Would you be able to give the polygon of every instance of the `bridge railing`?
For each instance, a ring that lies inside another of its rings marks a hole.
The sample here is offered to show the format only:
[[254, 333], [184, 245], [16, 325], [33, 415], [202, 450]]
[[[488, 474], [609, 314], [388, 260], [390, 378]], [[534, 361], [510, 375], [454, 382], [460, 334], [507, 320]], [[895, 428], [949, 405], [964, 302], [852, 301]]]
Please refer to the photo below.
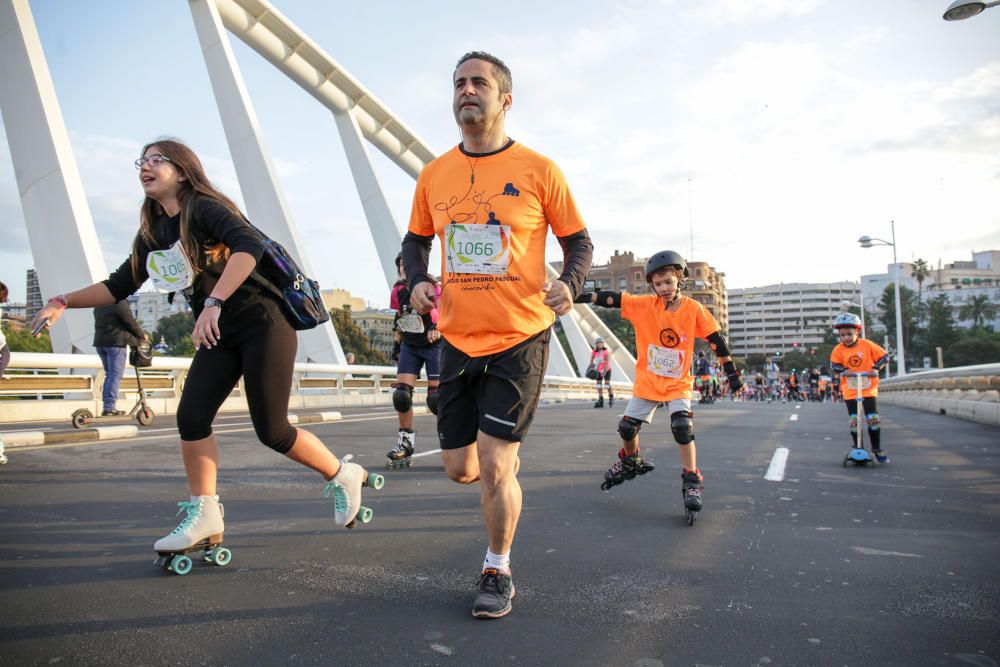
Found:
[[881, 402], [928, 411], [992, 425], [1000, 425], [1000, 364], [977, 365], [915, 372], [902, 377], [895, 377], [881, 381], [879, 387], [879, 398]]
[[[0, 422], [62, 419], [81, 407], [96, 412], [102, 407], [101, 395], [105, 372], [98, 355], [82, 355], [14, 352], [4, 377], [0, 381]], [[343, 406], [391, 404], [392, 384], [397, 380], [395, 367], [383, 366], [295, 363], [289, 409], [295, 411]], [[141, 381], [150, 405], [156, 414], [174, 414], [192, 362], [190, 358], [154, 357], [152, 366], [141, 370]], [[544, 379], [543, 400], [594, 397], [594, 382], [586, 379], [549, 375]], [[128, 410], [135, 399], [137, 384], [134, 369], [128, 365], [120, 388], [118, 408]], [[225, 411], [245, 410], [246, 406], [241, 379], [221, 409]], [[627, 398], [631, 393], [632, 383], [615, 382], [615, 393]], [[417, 380], [417, 394], [426, 391], [426, 377]]]

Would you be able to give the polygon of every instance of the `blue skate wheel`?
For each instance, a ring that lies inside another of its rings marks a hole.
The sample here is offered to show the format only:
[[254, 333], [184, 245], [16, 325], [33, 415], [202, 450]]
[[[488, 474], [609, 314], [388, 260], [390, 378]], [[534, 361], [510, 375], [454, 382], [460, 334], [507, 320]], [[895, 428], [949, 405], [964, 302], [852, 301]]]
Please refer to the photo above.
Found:
[[193, 564], [190, 558], [185, 555], [177, 555], [172, 560], [169, 569], [179, 575], [186, 575], [192, 568]]
[[358, 513], [356, 518], [362, 522], [362, 523], [366, 523], [370, 522], [373, 516], [373, 510], [367, 507], [361, 506]]
[[371, 487], [377, 490], [382, 488], [384, 484], [384, 476], [374, 473], [368, 474], [367, 482], [367, 486]]
[[852, 449], [849, 455], [852, 460], [858, 462], [864, 462], [868, 460], [869, 456], [866, 450], [858, 448], [859, 449]]
[[212, 551], [212, 555], [211, 562], [218, 566], [224, 566], [231, 562], [232, 556], [230, 549], [220, 547]]

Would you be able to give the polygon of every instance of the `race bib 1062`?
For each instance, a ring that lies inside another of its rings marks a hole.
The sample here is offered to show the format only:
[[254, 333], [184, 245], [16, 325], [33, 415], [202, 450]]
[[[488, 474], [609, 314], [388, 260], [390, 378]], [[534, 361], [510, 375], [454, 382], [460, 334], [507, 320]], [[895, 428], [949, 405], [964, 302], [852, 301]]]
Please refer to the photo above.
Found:
[[685, 356], [683, 351], [657, 346], [649, 343], [647, 351], [647, 368], [650, 372], [663, 377], [678, 378], [683, 377], [685, 370]]
[[510, 257], [510, 239], [511, 227], [507, 225], [479, 224], [474, 225], [452, 224], [447, 227], [445, 248], [448, 271], [452, 273], [470, 273], [502, 275], [507, 273]]
[[151, 251], [147, 256], [146, 267], [154, 288], [161, 292], [176, 292], [190, 287], [194, 279], [194, 273], [179, 240], [168, 249]]

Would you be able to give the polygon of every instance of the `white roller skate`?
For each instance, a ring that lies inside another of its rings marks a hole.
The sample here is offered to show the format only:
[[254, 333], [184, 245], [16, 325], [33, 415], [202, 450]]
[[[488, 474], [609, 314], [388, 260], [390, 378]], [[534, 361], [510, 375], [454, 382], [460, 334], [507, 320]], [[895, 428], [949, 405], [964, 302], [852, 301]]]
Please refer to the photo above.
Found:
[[231, 551], [221, 547], [224, 530], [224, 508], [217, 496], [192, 496], [190, 501], [178, 502], [179, 509], [178, 514], [186, 511], [186, 516], [172, 532], [154, 544], [154, 549], [158, 555], [154, 563], [159, 566], [180, 575], [186, 574], [192, 569], [193, 561], [187, 554], [197, 552], [194, 557], [222, 567], [231, 561]]
[[8, 462], [8, 458], [5, 454], [5, 450], [3, 440], [4, 439], [0, 438], [0, 465], [6, 464]]
[[357, 519], [366, 524], [372, 519], [373, 510], [360, 504], [362, 486], [369, 486], [375, 489], [381, 489], [384, 483], [384, 478], [377, 474], [368, 474], [363, 467], [357, 464], [343, 460], [339, 472], [326, 485], [323, 493], [324, 497], [333, 496], [335, 512], [335, 523], [346, 528], [353, 528]]

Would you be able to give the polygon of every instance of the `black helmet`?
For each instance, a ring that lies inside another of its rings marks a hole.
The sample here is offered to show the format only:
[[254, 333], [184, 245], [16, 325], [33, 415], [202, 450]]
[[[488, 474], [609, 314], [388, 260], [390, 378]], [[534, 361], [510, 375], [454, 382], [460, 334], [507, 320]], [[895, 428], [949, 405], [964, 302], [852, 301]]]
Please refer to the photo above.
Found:
[[656, 253], [648, 259], [645, 265], [645, 276], [647, 282], [651, 282], [651, 278], [652, 274], [667, 267], [673, 266], [682, 269], [684, 278], [689, 277], [689, 273], [686, 262], [680, 254], [674, 251], [669, 250], [665, 250]]

